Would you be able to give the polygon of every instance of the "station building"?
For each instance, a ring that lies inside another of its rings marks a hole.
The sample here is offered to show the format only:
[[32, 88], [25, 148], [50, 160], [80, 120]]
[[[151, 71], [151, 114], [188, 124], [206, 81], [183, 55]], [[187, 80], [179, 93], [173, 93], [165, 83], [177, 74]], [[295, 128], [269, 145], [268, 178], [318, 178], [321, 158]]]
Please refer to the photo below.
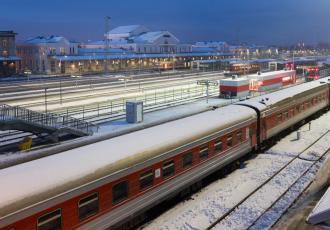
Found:
[[17, 34], [12, 31], [0, 31], [0, 76], [5, 76], [12, 75], [18, 72], [18, 70], [20, 67], [20, 58], [16, 56], [16, 48], [15, 37]]
[[78, 44], [60, 36], [41, 37], [36, 37], [19, 44], [17, 48], [18, 54], [23, 60], [22, 65], [22, 69], [28, 69], [37, 74], [65, 75], [76, 74], [90, 74], [108, 72], [130, 71], [135, 72], [146, 70], [153, 70], [157, 71], [175, 69], [191, 69], [191, 61], [200, 60], [204, 60], [234, 58], [232, 54], [220, 52], [215, 50], [209, 51], [194, 51], [191, 44], [181, 43], [178, 38], [168, 31], [151, 31], [146, 27], [139, 25], [117, 27], [105, 34], [105, 40], [99, 41], [82, 43]]
[[50, 74], [55, 72], [55, 67], [50, 60], [51, 57], [59, 55], [60, 56], [73, 56], [78, 54], [78, 47], [79, 43], [70, 41], [62, 36], [39, 36], [31, 38], [21, 43], [17, 44], [17, 54], [22, 60], [21, 71], [28, 70], [36, 74]]

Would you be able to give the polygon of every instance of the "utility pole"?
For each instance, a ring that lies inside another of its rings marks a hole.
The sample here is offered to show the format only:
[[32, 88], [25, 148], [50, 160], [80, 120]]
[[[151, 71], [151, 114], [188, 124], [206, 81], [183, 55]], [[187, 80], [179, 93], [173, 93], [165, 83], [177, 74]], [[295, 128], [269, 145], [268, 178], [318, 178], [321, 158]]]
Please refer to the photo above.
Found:
[[294, 70], [294, 49], [293, 47], [293, 52], [292, 61], [293, 59], [292, 64], [292, 70]]
[[105, 39], [105, 51], [106, 57], [104, 69], [105, 73], [109, 72], [108, 71], [108, 63], [109, 47], [109, 39], [108, 35], [109, 29], [109, 20], [112, 18], [108, 16], [106, 16], [105, 19], [105, 35], [104, 33]]
[[45, 88], [44, 91], [44, 95], [45, 103], [44, 101], [45, 107], [45, 113], [47, 116], [47, 89], [49, 88]]

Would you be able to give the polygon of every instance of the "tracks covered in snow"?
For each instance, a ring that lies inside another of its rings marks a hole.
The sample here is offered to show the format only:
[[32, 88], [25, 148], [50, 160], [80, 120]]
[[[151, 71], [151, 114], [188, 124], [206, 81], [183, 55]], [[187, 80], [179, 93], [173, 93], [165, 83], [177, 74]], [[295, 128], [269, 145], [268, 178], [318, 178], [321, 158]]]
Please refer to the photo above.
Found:
[[268, 150], [262, 154], [259, 154], [244, 162], [241, 168], [214, 182], [189, 198], [163, 214], [144, 227], [144, 229], [159, 229], [163, 230], [168, 229], [192, 230], [203, 229], [268, 229], [272, 227], [310, 185], [325, 159], [330, 157], [329, 151], [330, 135], [330, 123], [328, 122], [330, 118], [330, 111], [317, 119], [312, 121], [310, 130], [308, 124], [300, 128], [301, 138], [297, 141], [297, 135], [295, 132], [288, 135]]
[[[288, 162], [276, 173], [255, 189], [237, 204], [225, 213], [206, 229], [228, 229], [234, 226], [238, 229], [266, 229], [271, 227], [281, 216], [280, 214], [284, 212], [295, 199], [291, 197], [298, 197], [312, 181], [313, 172], [317, 171], [319, 161], [330, 149], [318, 149], [315, 147], [324, 142], [330, 140], [330, 132], [328, 131], [310, 145], [301, 153], [294, 157]], [[276, 193], [272, 196], [269, 196], [269, 193]]]

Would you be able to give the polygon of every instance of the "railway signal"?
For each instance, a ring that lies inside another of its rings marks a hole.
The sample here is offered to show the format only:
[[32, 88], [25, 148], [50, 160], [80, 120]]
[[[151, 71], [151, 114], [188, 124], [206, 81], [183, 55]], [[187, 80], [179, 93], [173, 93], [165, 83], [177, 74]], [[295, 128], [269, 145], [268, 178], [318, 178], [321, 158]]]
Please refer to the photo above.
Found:
[[217, 81], [207, 80], [197, 80], [197, 85], [202, 85], [206, 86], [206, 101], [208, 104], [209, 92], [209, 86], [217, 86], [218, 84], [218, 82]]

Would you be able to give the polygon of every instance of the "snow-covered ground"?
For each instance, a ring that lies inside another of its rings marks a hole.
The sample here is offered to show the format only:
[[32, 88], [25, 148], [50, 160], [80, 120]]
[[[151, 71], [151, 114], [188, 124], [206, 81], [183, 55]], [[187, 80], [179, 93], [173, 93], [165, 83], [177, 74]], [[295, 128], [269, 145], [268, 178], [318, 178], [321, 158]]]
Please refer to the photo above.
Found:
[[[301, 138], [297, 141], [297, 134], [294, 132], [283, 139], [265, 153], [257, 155], [254, 159], [248, 160], [243, 168], [237, 170], [222, 179], [218, 180], [191, 197], [188, 201], [184, 201], [162, 215], [144, 228], [147, 229], [205, 229], [241, 201], [246, 198], [246, 202], [216, 226], [215, 229], [245, 229], [255, 222], [254, 229], [266, 228], [271, 225], [274, 220], [277, 220], [286, 209], [309, 184], [314, 177], [321, 163], [313, 164], [313, 160], [319, 157], [325, 150], [329, 148], [330, 134], [326, 134], [330, 129], [330, 112], [311, 122], [311, 131], [308, 124], [301, 128]], [[249, 197], [249, 194], [278, 172], [295, 157], [302, 152], [301, 159], [297, 158], [284, 170], [276, 176], [253, 196]], [[323, 137], [314, 147], [307, 148], [314, 142], [323, 135]], [[267, 210], [268, 211], [257, 221], [260, 215]], [[278, 199], [279, 199], [275, 206], [270, 206]], [[305, 175], [300, 178], [303, 173]]]

